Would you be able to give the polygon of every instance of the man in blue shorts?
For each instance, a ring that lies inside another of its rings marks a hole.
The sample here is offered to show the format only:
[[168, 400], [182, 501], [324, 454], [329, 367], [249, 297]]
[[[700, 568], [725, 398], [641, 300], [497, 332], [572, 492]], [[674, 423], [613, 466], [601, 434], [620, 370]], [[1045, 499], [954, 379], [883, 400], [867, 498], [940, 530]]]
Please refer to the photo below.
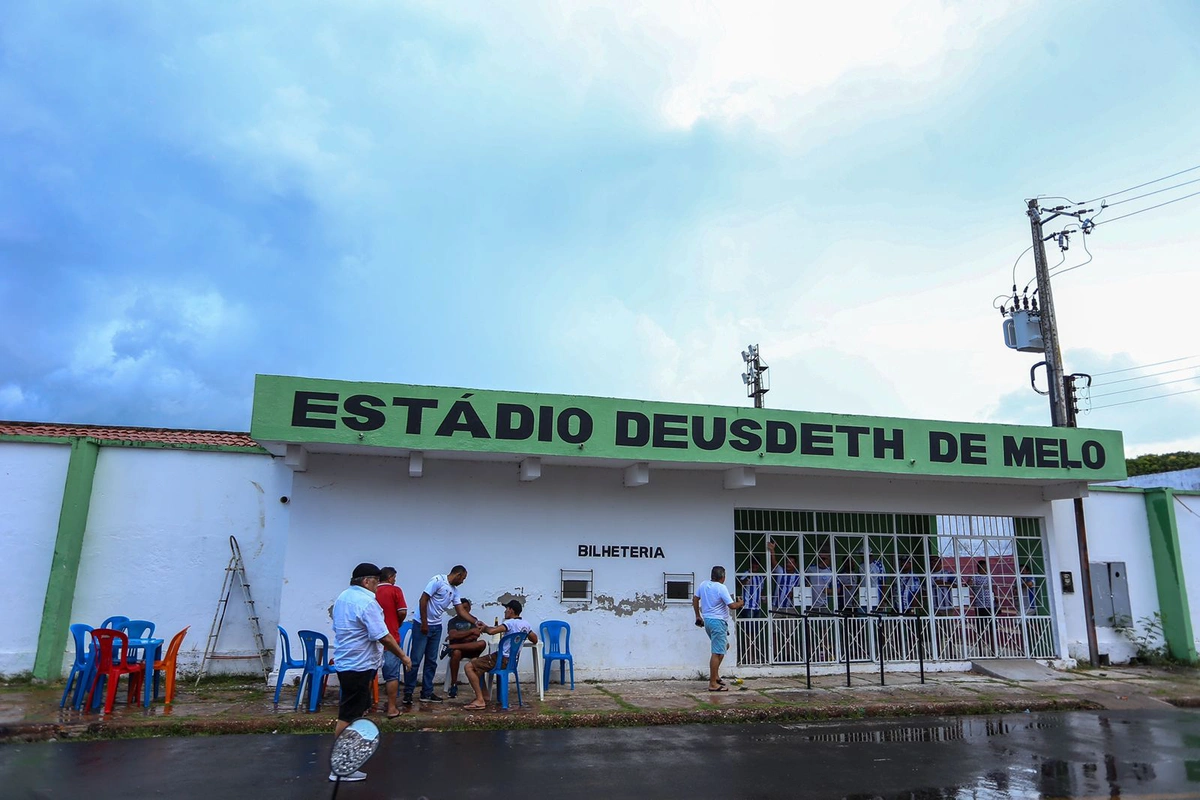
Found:
[[697, 626], [702, 626], [710, 638], [711, 650], [709, 665], [709, 692], [727, 691], [727, 687], [719, 679], [719, 669], [728, 647], [728, 634], [730, 611], [742, 608], [745, 603], [740, 599], [734, 601], [724, 583], [726, 572], [724, 566], [714, 566], [711, 571], [711, 579], [702, 583], [697, 589], [693, 598], [693, 604]]

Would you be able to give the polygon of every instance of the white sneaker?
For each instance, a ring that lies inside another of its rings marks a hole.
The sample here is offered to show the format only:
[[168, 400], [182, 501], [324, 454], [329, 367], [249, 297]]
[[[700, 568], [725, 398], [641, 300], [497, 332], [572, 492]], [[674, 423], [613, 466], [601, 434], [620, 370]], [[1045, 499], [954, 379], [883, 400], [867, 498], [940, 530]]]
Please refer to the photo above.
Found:
[[[350, 775], [339, 778], [343, 782], [356, 782], [366, 780], [367, 774], [361, 771], [356, 771]], [[331, 772], [329, 776], [329, 781], [334, 782], [338, 781], [338, 776]]]

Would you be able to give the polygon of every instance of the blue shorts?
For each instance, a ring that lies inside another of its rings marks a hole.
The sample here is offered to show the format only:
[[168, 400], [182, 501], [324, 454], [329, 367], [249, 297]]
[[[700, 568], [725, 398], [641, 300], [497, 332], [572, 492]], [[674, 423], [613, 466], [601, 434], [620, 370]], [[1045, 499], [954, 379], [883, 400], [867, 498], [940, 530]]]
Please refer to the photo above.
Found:
[[383, 660], [382, 669], [384, 682], [397, 681], [402, 681], [404, 670], [402, 661], [399, 657], [389, 651], [385, 650], [383, 656]]
[[724, 655], [727, 650], [728, 628], [728, 624], [725, 620], [716, 618], [704, 618], [704, 628], [710, 639], [712, 654]]

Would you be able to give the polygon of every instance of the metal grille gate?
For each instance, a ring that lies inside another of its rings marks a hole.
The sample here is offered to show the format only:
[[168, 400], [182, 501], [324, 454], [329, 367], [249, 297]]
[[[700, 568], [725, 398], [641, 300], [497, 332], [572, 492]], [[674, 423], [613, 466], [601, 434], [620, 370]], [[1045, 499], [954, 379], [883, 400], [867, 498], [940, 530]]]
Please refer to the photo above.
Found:
[[[748, 602], [735, 621], [739, 666], [803, 665], [811, 647], [811, 661], [819, 664], [849, 661], [878, 662], [876, 624], [883, 627], [883, 657], [888, 662], [916, 660], [918, 635], [927, 660], [961, 660], [975, 658], [1053, 658], [1055, 654], [1041, 527], [1039, 519], [990, 516], [884, 514], [742, 509], [735, 511], [736, 592]], [[805, 642], [803, 613], [808, 615], [808, 638]], [[854, 613], [849, 620], [827, 615]]]

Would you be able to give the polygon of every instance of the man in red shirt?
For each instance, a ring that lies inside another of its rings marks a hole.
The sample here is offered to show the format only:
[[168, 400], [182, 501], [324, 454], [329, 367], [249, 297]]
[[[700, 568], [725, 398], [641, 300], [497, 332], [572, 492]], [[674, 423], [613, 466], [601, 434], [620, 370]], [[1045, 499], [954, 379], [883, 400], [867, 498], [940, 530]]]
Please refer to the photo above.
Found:
[[[375, 593], [375, 599], [382, 608], [385, 623], [389, 633], [402, 645], [399, 628], [407, 616], [407, 605], [402, 591], [396, 584], [396, 569], [392, 567], [383, 567], [380, 571], [380, 581]], [[400, 713], [397, 703], [399, 683], [403, 675], [403, 666], [399, 658], [385, 649], [383, 663], [383, 674], [386, 688], [387, 706], [387, 718], [396, 718]]]

